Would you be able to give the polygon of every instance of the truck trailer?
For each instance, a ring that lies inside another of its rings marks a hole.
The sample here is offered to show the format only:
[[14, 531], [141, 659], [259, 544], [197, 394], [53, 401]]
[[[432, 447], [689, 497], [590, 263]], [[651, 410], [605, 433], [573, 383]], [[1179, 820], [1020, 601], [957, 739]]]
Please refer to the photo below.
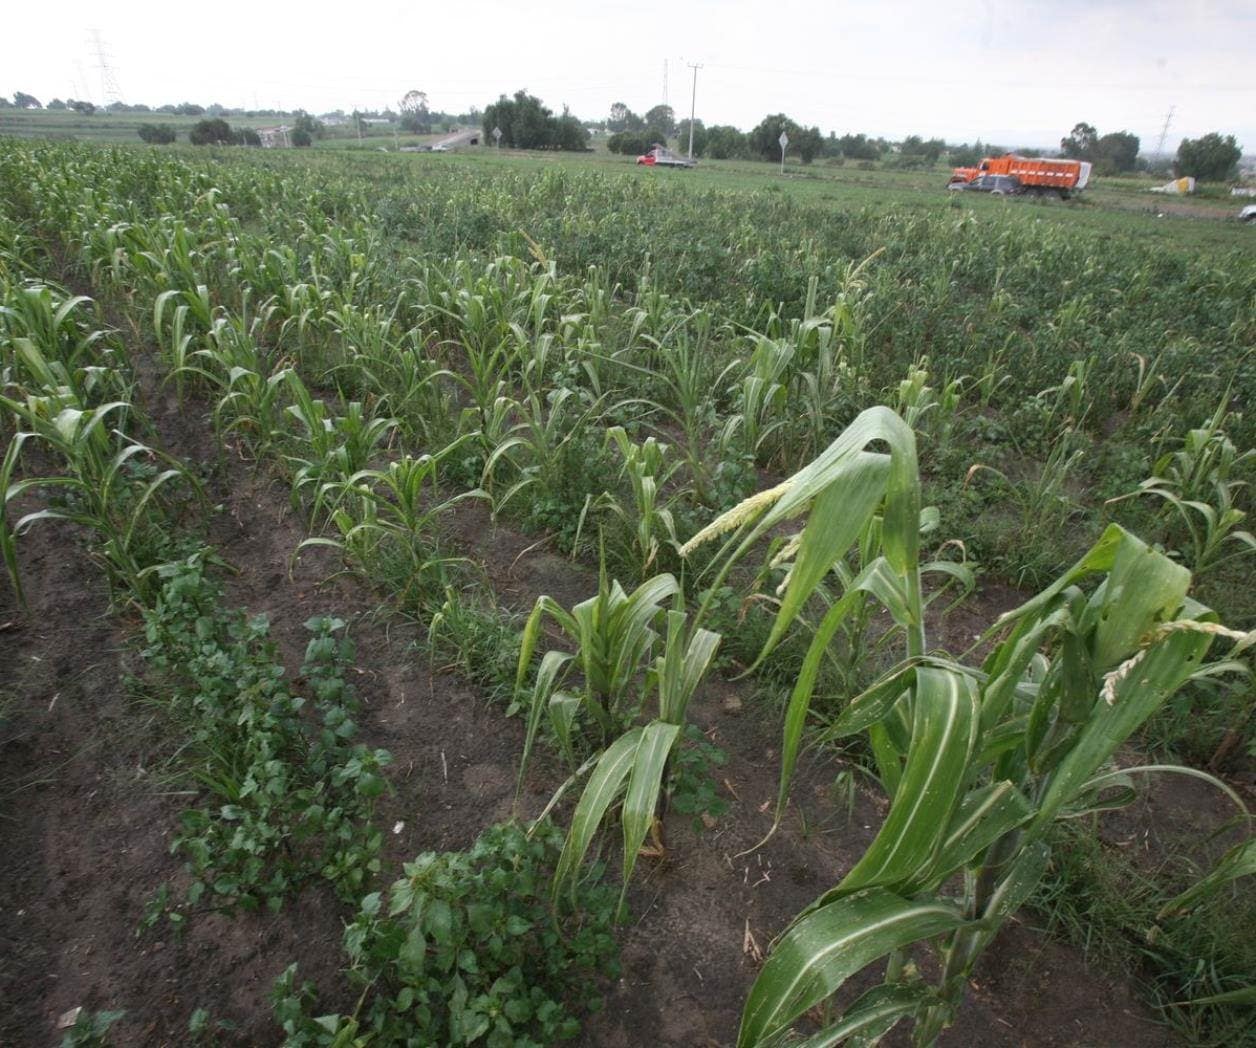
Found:
[[1003, 156], [983, 158], [976, 166], [954, 168], [947, 189], [983, 191], [1006, 195], [1057, 195], [1065, 200], [1073, 193], [1083, 190], [1088, 183], [1092, 166], [1090, 162], [1067, 159], [1031, 158], [1009, 153]]

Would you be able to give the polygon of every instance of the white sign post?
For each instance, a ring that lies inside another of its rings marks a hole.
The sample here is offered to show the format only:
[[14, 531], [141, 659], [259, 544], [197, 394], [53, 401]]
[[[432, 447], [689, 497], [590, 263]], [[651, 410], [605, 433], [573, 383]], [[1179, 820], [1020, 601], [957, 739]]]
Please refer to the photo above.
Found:
[[495, 145], [499, 150], [500, 146], [500, 142], [503, 133], [499, 127], [495, 127], [491, 133], [495, 141]]
[[785, 156], [786, 150], [789, 143], [789, 139], [787, 134], [783, 129], [778, 140], [781, 150], [781, 174], [784, 175]]

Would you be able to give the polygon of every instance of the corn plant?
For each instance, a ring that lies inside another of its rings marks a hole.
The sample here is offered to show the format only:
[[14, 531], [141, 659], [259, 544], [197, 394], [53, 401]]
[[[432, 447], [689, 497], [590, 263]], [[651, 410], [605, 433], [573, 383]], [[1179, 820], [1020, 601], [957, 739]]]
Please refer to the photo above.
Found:
[[718, 634], [701, 628], [689, 629], [684, 611], [668, 610], [663, 654], [655, 658], [648, 677], [648, 688], [656, 694], [657, 712], [647, 724], [630, 728], [603, 751], [595, 763], [577, 806], [554, 875], [553, 891], [556, 897], [567, 886], [574, 892], [585, 857], [612, 806], [618, 801], [623, 841], [620, 903], [621, 911], [638, 855], [648, 834], [656, 827], [656, 810], [670, 758], [683, 738], [688, 705], [714, 658], [721, 639]]
[[[549, 617], [577, 647], [575, 655], [554, 648], [544, 655], [531, 693], [527, 733], [520, 771], [521, 782], [535, 737], [546, 711], [558, 741], [574, 764], [573, 727], [581, 710], [590, 713], [608, 745], [575, 773], [592, 770], [575, 812], [554, 876], [555, 895], [568, 886], [574, 891], [586, 854], [613, 805], [622, 800], [620, 814], [623, 842], [621, 905], [644, 840], [654, 826], [656, 810], [670, 756], [683, 735], [688, 705], [713, 659], [721, 639], [717, 633], [688, 626], [686, 614], [677, 607], [666, 612], [666, 631], [662, 655], [649, 659], [659, 635], [653, 625], [663, 613], [663, 601], [681, 596], [672, 575], [655, 575], [629, 596], [618, 583], [608, 583], [603, 567], [598, 594], [567, 611], [547, 596], [539, 598], [523, 630], [515, 692], [522, 694], [544, 618]], [[577, 693], [561, 690], [575, 665], [581, 670], [582, 686]], [[645, 725], [635, 724], [651, 694], [656, 698], [657, 712]], [[566, 791], [563, 786], [550, 806]]]
[[1256, 552], [1256, 539], [1250, 531], [1238, 528], [1247, 515], [1234, 504], [1245, 483], [1232, 477], [1233, 473], [1256, 454], [1251, 448], [1240, 454], [1222, 429], [1227, 405], [1223, 402], [1208, 426], [1189, 430], [1180, 450], [1163, 456], [1155, 463], [1153, 476], [1143, 481], [1135, 491], [1109, 502], [1145, 495], [1159, 499], [1176, 513], [1187, 534], [1186, 560], [1197, 577], [1213, 571], [1225, 564]]
[[[0, 395], [0, 406], [14, 415], [27, 428], [16, 431], [0, 466], [1, 517], [9, 504], [29, 492], [43, 491], [60, 495], [55, 504], [25, 514], [12, 525], [0, 521], [0, 550], [16, 594], [24, 600], [17, 563], [16, 538], [40, 520], [62, 520], [85, 526], [97, 536], [93, 551], [103, 563], [113, 584], [143, 604], [157, 591], [152, 574], [158, 549], [165, 540], [157, 507], [159, 494], [168, 483], [177, 479], [196, 484], [182, 466], [162, 453], [127, 436], [122, 429], [132, 406], [123, 400], [92, 407], [77, 407], [68, 395], [61, 398], [30, 396], [19, 402]], [[39, 441], [61, 460], [65, 472], [15, 480], [22, 451], [29, 441]]]
[[747, 373], [740, 382], [740, 394], [737, 412], [729, 416], [720, 437], [721, 446], [731, 448], [739, 445], [741, 453], [753, 461], [766, 464], [778, 442], [775, 435], [787, 422], [788, 393], [794, 349], [789, 343], [760, 337], [748, 360]]
[[[529, 491], [533, 501], [533, 512], [548, 508], [562, 515], [566, 507], [552, 505], [566, 496], [573, 480], [577, 483], [592, 464], [586, 461], [582, 470], [576, 460], [586, 452], [586, 438], [602, 409], [600, 401], [586, 406], [570, 388], [558, 388], [544, 398], [534, 393], [517, 402], [499, 401], [485, 420], [492, 429], [496, 430], [505, 410], [518, 419], [491, 449], [484, 466], [481, 487], [492, 492], [498, 473], [509, 466], [514, 471], [513, 483], [500, 494], [494, 494], [494, 512], [499, 513], [522, 492]], [[573, 505], [581, 506], [587, 492], [581, 491]]]
[[[777, 819], [783, 813], [820, 664], [856, 593], [868, 592], [883, 604], [905, 637], [903, 661], [854, 699], [828, 731], [834, 738], [866, 731], [891, 808], [875, 839], [852, 870], [799, 916], [778, 942], [750, 992], [742, 1017], [739, 1046], [775, 1044], [812, 1008], [825, 1002], [857, 971], [886, 958], [885, 981], [852, 1004], [812, 1042], [832, 1044], [847, 1038], [877, 1039], [904, 1018], [915, 1022], [914, 1043], [931, 1045], [954, 1016], [977, 958], [1041, 880], [1050, 857], [1049, 830], [1055, 820], [1113, 806], [1105, 791], [1128, 780], [1106, 769], [1117, 748], [1175, 691], [1193, 677], [1227, 668], [1200, 664], [1216, 636], [1241, 637], [1219, 625], [1210, 611], [1187, 596], [1191, 574], [1114, 524], [1066, 574], [990, 629], [1000, 641], [978, 669], [928, 651], [919, 559], [920, 492], [914, 433], [887, 407], [863, 412], [817, 459], [774, 488], [761, 492], [709, 524], [684, 550], [732, 531], [720, 556], [724, 573], [782, 520], [807, 515], [761, 661], [778, 644], [836, 563], [878, 510], [882, 517], [881, 554], [847, 584], [816, 630], [787, 709]], [[932, 983], [908, 960], [911, 947], [930, 942], [941, 962]], [[941, 891], [961, 874], [959, 897]]]
[[443, 499], [436, 485], [441, 459], [457, 450], [459, 441], [435, 455], [404, 456], [381, 469], [363, 469], [346, 478], [324, 481], [316, 500], [329, 508], [329, 518], [340, 537], [317, 536], [304, 540], [298, 548], [327, 545], [340, 550], [370, 576], [387, 579], [403, 606], [420, 605], [429, 593], [443, 591], [443, 570], [457, 559], [440, 552], [436, 530], [438, 519], [463, 500], [488, 497], [479, 488]]
[[607, 442], [617, 445], [622, 460], [620, 477], [628, 481], [633, 501], [625, 506], [614, 493], [607, 491], [598, 496], [588, 496], [579, 521], [573, 546], [572, 557], [578, 552], [581, 532], [588, 513], [610, 512], [632, 532], [634, 557], [640, 576], [644, 577], [654, 563], [663, 544], [677, 545], [676, 527], [671, 511], [661, 498], [660, 489], [676, 472], [677, 464], [666, 465], [667, 446], [651, 436], [639, 444], [631, 441], [623, 427], [615, 426], [607, 429]]
[[[539, 597], [525, 625], [519, 656], [516, 686], [517, 693], [522, 694], [545, 618], [555, 623], [576, 648], [576, 655], [555, 649], [545, 654], [528, 702], [528, 726], [521, 765], [526, 766], [535, 736], [546, 712], [558, 739], [569, 757], [574, 757], [572, 734], [578, 713], [590, 715], [604, 743], [623, 732], [638, 716], [643, 700], [638, 687], [658, 636], [653, 626], [665, 602], [679, 591], [677, 581], [668, 573], [649, 578], [629, 595], [617, 581], [609, 581], [603, 562], [597, 594], [567, 610], [547, 595]], [[580, 669], [580, 685], [578, 691], [565, 691], [562, 686], [573, 668]]]
[[296, 372], [289, 369], [283, 378], [294, 401], [285, 409], [300, 425], [295, 436], [295, 453], [284, 456], [292, 470], [292, 497], [294, 505], [298, 505], [307, 488], [313, 491], [311, 511], [316, 519], [324, 507], [324, 495], [329, 485], [357, 474], [367, 466], [372, 456], [397, 426], [396, 419], [370, 416], [359, 402], [349, 402], [342, 416], [331, 416], [323, 401], [314, 399]]

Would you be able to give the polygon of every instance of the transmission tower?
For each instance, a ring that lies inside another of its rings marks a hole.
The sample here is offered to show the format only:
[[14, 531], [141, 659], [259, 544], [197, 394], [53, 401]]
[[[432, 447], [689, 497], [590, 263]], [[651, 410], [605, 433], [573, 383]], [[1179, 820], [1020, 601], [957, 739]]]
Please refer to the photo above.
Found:
[[89, 42], [95, 56], [100, 80], [102, 103], [106, 105], [123, 101], [119, 85], [111, 65], [111, 57], [108, 53], [99, 30], [94, 28], [89, 31]]
[[1157, 156], [1163, 156], [1164, 152], [1164, 148], [1170, 126], [1176, 107], [1171, 105], [1166, 115], [1159, 139], [1157, 149]]

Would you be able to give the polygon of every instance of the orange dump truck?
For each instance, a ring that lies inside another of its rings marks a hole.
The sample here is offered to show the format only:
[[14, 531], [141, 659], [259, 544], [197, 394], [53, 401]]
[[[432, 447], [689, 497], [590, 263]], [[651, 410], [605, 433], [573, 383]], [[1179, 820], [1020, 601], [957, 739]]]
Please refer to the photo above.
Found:
[[1066, 199], [1071, 193], [1083, 190], [1088, 182], [1092, 166], [1090, 162], [1067, 159], [1029, 158], [1010, 153], [1003, 156], [983, 158], [975, 167], [960, 167], [953, 170], [948, 189], [984, 191], [1004, 195], [1020, 194], [1057, 195]]

